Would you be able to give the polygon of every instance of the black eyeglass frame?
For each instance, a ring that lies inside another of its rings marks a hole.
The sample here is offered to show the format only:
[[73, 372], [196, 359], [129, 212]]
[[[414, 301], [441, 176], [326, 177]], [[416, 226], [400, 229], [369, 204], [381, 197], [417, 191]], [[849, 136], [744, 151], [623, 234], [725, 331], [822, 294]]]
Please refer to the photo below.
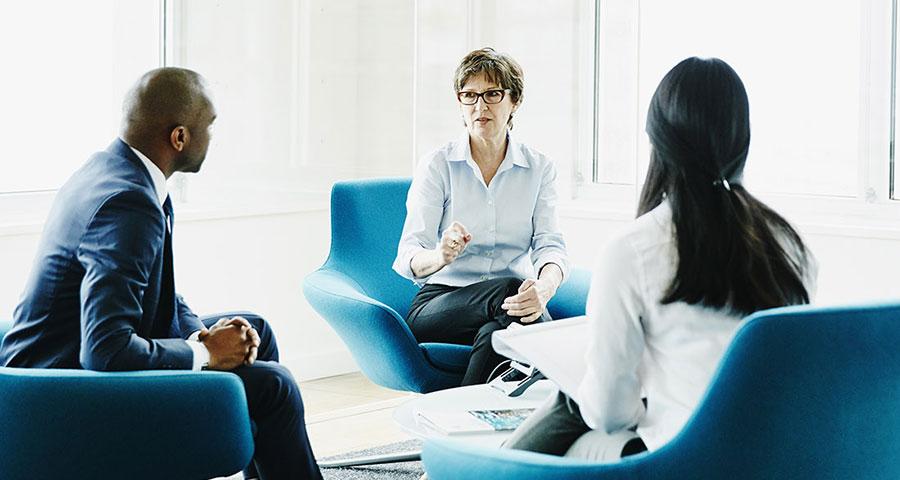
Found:
[[[463, 105], [471, 106], [476, 104], [480, 98], [485, 104], [499, 104], [504, 100], [507, 94], [511, 92], [511, 89], [491, 89], [480, 93], [472, 91], [465, 91], [465, 90], [457, 92], [457, 100]], [[501, 94], [500, 98], [495, 102], [490, 102], [485, 95], [499, 91]], [[474, 101], [467, 103], [463, 101], [462, 96], [464, 94], [474, 94], [475, 96]]]

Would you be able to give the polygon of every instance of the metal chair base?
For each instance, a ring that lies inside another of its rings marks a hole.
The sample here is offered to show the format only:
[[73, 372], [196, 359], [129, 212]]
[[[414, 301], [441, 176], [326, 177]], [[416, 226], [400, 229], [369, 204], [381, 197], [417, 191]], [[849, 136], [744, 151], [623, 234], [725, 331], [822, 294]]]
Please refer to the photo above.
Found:
[[353, 467], [373, 465], [395, 463], [413, 461], [417, 461], [421, 459], [421, 449], [418, 450], [396, 453], [367, 456], [345, 459], [325, 461], [318, 461], [319, 468], [336, 468]]

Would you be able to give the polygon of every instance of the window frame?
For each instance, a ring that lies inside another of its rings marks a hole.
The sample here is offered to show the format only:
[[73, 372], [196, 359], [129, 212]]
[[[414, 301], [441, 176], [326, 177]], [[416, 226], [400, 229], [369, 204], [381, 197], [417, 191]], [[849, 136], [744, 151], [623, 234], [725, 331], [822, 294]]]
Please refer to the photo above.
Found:
[[[886, 236], [900, 239], [900, 199], [895, 195], [894, 152], [897, 71], [896, 67], [897, 35], [897, 0], [869, 0], [860, 4], [862, 27], [860, 82], [860, 114], [858, 158], [859, 179], [855, 196], [761, 193], [759, 197], [808, 230], [823, 233]], [[617, 42], [613, 60], [602, 48], [601, 11], [609, 12], [610, 2], [595, 0], [592, 6], [593, 29], [591, 41], [596, 51], [584, 71], [592, 71], [595, 85], [589, 94], [582, 92], [582, 104], [593, 105], [593, 119], [585, 145], [579, 147], [580, 151], [590, 153], [575, 159], [576, 183], [573, 203], [584, 209], [588, 203], [601, 210], [615, 211], [624, 207], [634, 212], [646, 169], [639, 161], [638, 142], [644, 141], [641, 128], [635, 120], [631, 141], [635, 144], [628, 158], [635, 164], [635, 185], [612, 184], [597, 178], [602, 152], [600, 129], [604, 120], [599, 112], [605, 102], [620, 102], [619, 111], [629, 111], [629, 119], [640, 118], [638, 93], [639, 65], [640, 0], [611, 13], [620, 17], [607, 20], [630, 25], [632, 35], [625, 43]], [[603, 96], [604, 62], [616, 64], [616, 74], [624, 77], [635, 87], [627, 95]], [[621, 69], [622, 64], [632, 68]]]
[[[46, 217], [60, 188], [51, 188], [49, 189], [40, 189], [9, 191], [0, 191], [0, 236], [37, 234], [41, 232]], [[156, 0], [160, 13], [159, 37], [160, 43], [159, 63], [161, 67], [164, 44], [163, 40], [164, 28], [163, 21], [164, 3], [171, 0]], [[98, 145], [98, 149], [103, 148], [102, 144]]]

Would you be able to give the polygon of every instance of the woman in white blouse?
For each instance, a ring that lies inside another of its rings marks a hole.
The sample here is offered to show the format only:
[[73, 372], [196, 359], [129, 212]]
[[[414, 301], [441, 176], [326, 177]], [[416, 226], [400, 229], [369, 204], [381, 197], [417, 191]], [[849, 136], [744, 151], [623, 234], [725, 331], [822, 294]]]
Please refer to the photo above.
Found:
[[652, 146], [650, 165], [640, 199], [637, 219], [607, 245], [595, 268], [588, 303], [590, 338], [587, 372], [574, 399], [559, 396], [535, 413], [507, 442], [507, 447], [607, 461], [661, 446], [678, 434], [699, 402], [742, 317], [760, 309], [810, 303], [815, 281], [815, 262], [795, 230], [784, 219], [750, 194], [741, 183], [750, 140], [749, 109], [745, 88], [735, 71], [722, 60], [694, 58], [683, 60], [664, 77], [651, 100], [646, 127]]
[[456, 69], [454, 87], [466, 129], [459, 139], [434, 151], [420, 161], [407, 198], [407, 216], [393, 269], [422, 287], [411, 305], [406, 321], [419, 342], [440, 342], [473, 345], [473, 352], [462, 384], [485, 383], [503, 360], [491, 349], [491, 333], [514, 322], [528, 323], [546, 318], [545, 307], [567, 273], [567, 257], [563, 238], [557, 226], [555, 181], [557, 175], [553, 163], [542, 154], [514, 140], [510, 134], [514, 114], [523, 99], [523, 73], [518, 64], [511, 58], [488, 47], [470, 52]]

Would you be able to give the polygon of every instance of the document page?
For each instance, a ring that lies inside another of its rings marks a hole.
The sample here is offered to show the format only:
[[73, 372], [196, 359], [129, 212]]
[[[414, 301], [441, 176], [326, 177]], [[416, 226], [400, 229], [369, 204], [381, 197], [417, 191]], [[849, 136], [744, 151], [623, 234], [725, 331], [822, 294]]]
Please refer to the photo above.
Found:
[[560, 390], [573, 398], [586, 371], [585, 357], [588, 341], [587, 323], [586, 317], [582, 316], [536, 324], [509, 328], [493, 333], [492, 344], [495, 350], [499, 354], [532, 366], [539, 370], [549, 379], [556, 383]]

